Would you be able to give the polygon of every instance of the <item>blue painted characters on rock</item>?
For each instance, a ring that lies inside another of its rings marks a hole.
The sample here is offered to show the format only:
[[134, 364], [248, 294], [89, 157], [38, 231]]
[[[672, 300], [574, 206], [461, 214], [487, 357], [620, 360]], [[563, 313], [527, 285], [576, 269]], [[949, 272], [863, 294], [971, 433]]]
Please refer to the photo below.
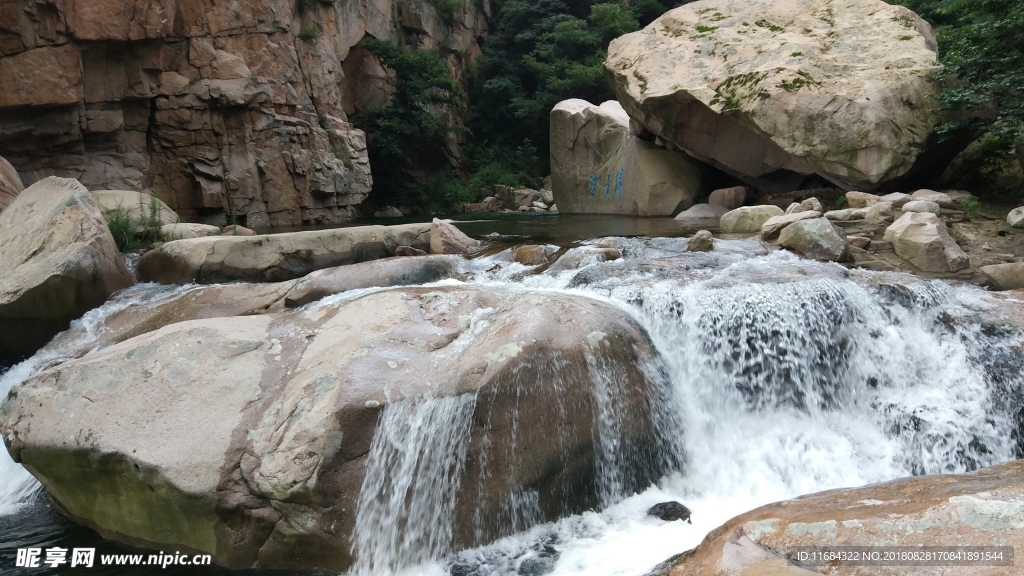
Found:
[[614, 189], [613, 186], [613, 178], [611, 172], [605, 174], [603, 179], [600, 174], [593, 174], [589, 175], [586, 186], [587, 197], [597, 199], [602, 181], [604, 182], [604, 201], [612, 201], [621, 202], [623, 194], [624, 178], [624, 168], [620, 168], [616, 174], [614, 180]]

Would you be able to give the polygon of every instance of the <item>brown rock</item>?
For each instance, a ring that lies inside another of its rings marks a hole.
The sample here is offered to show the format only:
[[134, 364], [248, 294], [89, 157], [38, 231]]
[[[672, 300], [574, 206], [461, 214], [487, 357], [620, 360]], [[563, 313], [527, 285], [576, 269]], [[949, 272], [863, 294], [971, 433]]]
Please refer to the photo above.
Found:
[[[712, 532], [694, 551], [678, 561], [668, 573], [672, 576], [688, 576], [692, 574], [720, 574], [808, 576], [817, 569], [847, 576], [876, 576], [880, 574], [904, 574], [918, 571], [904, 566], [846, 566], [836, 569], [814, 562], [811, 569], [795, 566], [780, 555], [801, 547], [882, 546], [903, 547], [938, 546], [1006, 546], [1018, 549], [1024, 545], [1024, 526], [1018, 521], [1020, 501], [1024, 498], [1024, 459], [965, 474], [911, 477], [863, 487], [825, 491], [761, 507], [734, 518]], [[1009, 566], [941, 567], [941, 574], [1000, 576], [1017, 573]]]
[[548, 273], [556, 273], [571, 269], [575, 269], [590, 263], [616, 260], [622, 257], [620, 250], [614, 247], [597, 245], [599, 246], [582, 246], [570, 249], [564, 254], [551, 266], [547, 270]]
[[849, 208], [868, 208], [881, 201], [881, 197], [876, 195], [862, 192], [850, 191], [845, 194]]
[[82, 99], [82, 65], [77, 48], [67, 46], [39, 48], [15, 56], [0, 58], [0, 109], [27, 106], [52, 106], [76, 104]]
[[548, 263], [558, 251], [557, 246], [545, 245], [526, 245], [516, 248], [514, 255], [515, 261], [526, 266], [533, 266], [542, 265]]
[[736, 209], [744, 205], [749, 191], [748, 187], [740, 186], [733, 187], [715, 190], [710, 195], [708, 203], [726, 208], [727, 211]]
[[714, 250], [714, 239], [712, 233], [706, 230], [701, 230], [694, 234], [688, 242], [686, 247], [686, 251], [691, 252], [706, 252]]
[[463, 233], [456, 227], [452, 223], [435, 218], [430, 226], [429, 237], [429, 246], [431, 254], [465, 254], [474, 251], [479, 247], [479, 243]]
[[49, 177], [22, 191], [12, 204], [0, 214], [0, 264], [4, 271], [0, 276], [0, 349], [11, 352], [32, 352], [87, 311], [104, 303], [110, 294], [134, 283], [102, 215], [89, 192], [76, 180]]

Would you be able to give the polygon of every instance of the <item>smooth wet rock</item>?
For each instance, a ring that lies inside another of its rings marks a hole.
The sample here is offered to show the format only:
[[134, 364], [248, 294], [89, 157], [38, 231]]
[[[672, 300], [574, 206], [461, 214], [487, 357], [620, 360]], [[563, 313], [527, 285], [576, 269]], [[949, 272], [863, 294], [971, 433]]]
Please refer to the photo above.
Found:
[[714, 250], [714, 238], [711, 232], [706, 230], [700, 230], [690, 238], [686, 246], [686, 251], [691, 252], [708, 252]]
[[872, 191], [909, 173], [918, 161], [945, 155], [928, 141], [939, 119], [931, 98], [940, 88], [930, 77], [938, 69], [936, 40], [930, 26], [912, 11], [877, 0], [738, 2], [731, 0], [704, 0], [672, 9], [641, 30], [612, 40], [605, 65], [618, 99], [629, 115], [658, 137], [766, 192], [790, 192], [804, 180], [802, 175], [815, 174], [847, 190]]
[[733, 210], [743, 206], [747, 198], [749, 190], [746, 186], [735, 186], [727, 188], [714, 190], [709, 197], [708, 204], [720, 206], [728, 210]]
[[910, 262], [921, 271], [938, 273], [959, 271], [969, 266], [969, 259], [967, 255], [950, 236], [939, 217], [931, 213], [921, 213], [907, 212], [884, 231], [884, 240], [893, 243], [895, 253]]
[[0, 212], [9, 206], [15, 198], [24, 188], [22, 181], [18, 173], [8, 161], [0, 156]]
[[434, 218], [430, 226], [429, 235], [429, 251], [433, 254], [464, 254], [474, 251], [479, 247], [479, 243], [468, 236], [450, 222]]
[[1015, 262], [1009, 263], [983, 266], [978, 269], [989, 281], [992, 287], [997, 290], [1014, 290], [1024, 288], [1024, 263]]
[[622, 253], [618, 248], [598, 245], [599, 246], [580, 246], [571, 249], [558, 258], [558, 260], [547, 269], [547, 273], [556, 273], [581, 267], [593, 263], [617, 260], [622, 257]]
[[810, 568], [795, 565], [780, 554], [803, 546], [836, 547], [873, 545], [914, 548], [924, 546], [1008, 546], [1019, 551], [1024, 544], [1024, 524], [1018, 521], [1024, 490], [1024, 460], [1018, 460], [969, 473], [910, 477], [866, 486], [825, 491], [767, 505], [735, 517], [713, 531], [692, 553], [680, 557], [666, 573], [670, 576], [733, 574], [755, 576], [809, 576], [820, 572], [856, 576], [922, 573], [999, 576], [1018, 573], [1010, 566], [923, 568], [860, 566], [845, 565], [840, 570], [831, 570], [824, 563]]
[[720, 221], [722, 216], [726, 214], [729, 210], [721, 206], [713, 204], [696, 204], [691, 207], [678, 214], [674, 219], [682, 228], [701, 228], [716, 229], [720, 227]]
[[877, 195], [857, 191], [850, 191], [845, 194], [849, 208], [868, 208], [883, 200]]
[[190, 239], [207, 237], [212, 236], [219, 236], [221, 233], [221, 228], [217, 226], [195, 223], [173, 223], [161, 225], [160, 232], [161, 236], [167, 241]]
[[255, 282], [273, 282], [298, 278], [315, 270], [392, 256], [399, 245], [424, 249], [429, 246], [432, 226], [428, 224], [406, 224], [394, 226], [368, 226], [252, 236], [216, 236], [167, 242], [141, 256], [137, 270], [140, 280], [165, 284], [214, 283], [238, 281]]
[[701, 172], [691, 159], [681, 153], [657, 147], [630, 134], [629, 119], [618, 102], [609, 101], [597, 106], [579, 99], [561, 101], [552, 109], [550, 126], [553, 199], [564, 213], [586, 214], [593, 213], [641, 216], [673, 216], [692, 204], [700, 190]]
[[149, 194], [127, 190], [95, 190], [90, 192], [106, 218], [106, 215], [115, 210], [123, 210], [135, 225], [138, 233], [144, 232], [147, 225], [158, 227], [179, 222], [180, 217], [162, 201]]
[[0, 214], [0, 349], [10, 354], [33, 352], [87, 311], [104, 303], [111, 294], [134, 283], [99, 208], [90, 194], [77, 180], [49, 177], [38, 182], [18, 194], [13, 203]]
[[822, 217], [796, 222], [784, 228], [779, 236], [779, 245], [797, 252], [805, 257], [821, 261], [843, 262], [848, 260], [850, 255], [849, 247], [844, 237], [828, 219]]
[[892, 221], [894, 217], [894, 209], [891, 202], [879, 201], [869, 206], [865, 215], [866, 220], [888, 221]]
[[892, 203], [895, 209], [902, 209], [905, 204], [913, 200], [912, 196], [908, 194], [898, 192], [894, 192], [880, 197], [881, 201], [890, 202]]
[[912, 200], [903, 205], [902, 209], [904, 212], [931, 213], [937, 216], [941, 214], [941, 207], [936, 202], [925, 200]]
[[514, 253], [514, 258], [517, 263], [529, 266], [533, 266], [542, 265], [550, 262], [558, 250], [558, 246], [548, 245], [525, 245], [517, 248]]
[[830, 211], [824, 213], [824, 217], [830, 220], [839, 221], [845, 221], [862, 220], [866, 218], [867, 214], [867, 208], [849, 208]]
[[[643, 330], [628, 314], [595, 300], [551, 293], [508, 291], [499, 288], [445, 287], [389, 290], [311, 310], [176, 323], [52, 368], [27, 380], [2, 404], [2, 432], [12, 456], [37, 476], [64, 513], [107, 538], [160, 550], [184, 549], [212, 555], [215, 563], [230, 567], [347, 570], [353, 562], [351, 537], [369, 452], [381, 416], [399, 402], [467, 398], [466, 461], [453, 501], [453, 547], [458, 550], [503, 536], [508, 500], [528, 489], [537, 500], [542, 522], [597, 506], [595, 442], [602, 415], [595, 403], [595, 387], [610, 375], [616, 384], [615, 418], [624, 423], [618, 451], [629, 456], [626, 490], [641, 490], [667, 470], [643, 456], [645, 448], [660, 443], [647, 407], [661, 392], [639, 367], [657, 357]], [[474, 517], [485, 527], [480, 543], [475, 538]]]
[[229, 225], [223, 227], [221, 230], [221, 235], [234, 236], [252, 236], [256, 235], [255, 231], [245, 227], [237, 225]]
[[647, 515], [655, 517], [665, 521], [681, 521], [685, 520], [688, 523], [692, 524], [691, 518], [692, 511], [684, 505], [676, 501], [658, 503], [647, 510]]
[[760, 231], [762, 226], [772, 217], [781, 216], [785, 214], [781, 208], [771, 205], [761, 205], [757, 206], [744, 206], [731, 211], [721, 217], [720, 226], [723, 233], [756, 233]]
[[816, 211], [804, 211], [770, 218], [763, 224], [760, 231], [762, 239], [767, 240], [773, 240], [777, 239], [784, 228], [796, 222], [809, 219], [820, 218], [822, 214]]
[[1007, 223], [1014, 228], [1024, 228], [1024, 206], [1018, 207], [1010, 211], [1007, 217]]

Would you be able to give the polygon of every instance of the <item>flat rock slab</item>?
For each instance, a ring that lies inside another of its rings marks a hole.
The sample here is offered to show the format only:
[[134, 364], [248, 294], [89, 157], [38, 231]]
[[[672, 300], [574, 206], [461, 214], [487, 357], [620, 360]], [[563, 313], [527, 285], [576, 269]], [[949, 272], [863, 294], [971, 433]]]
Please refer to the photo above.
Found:
[[173, 241], [145, 254], [139, 261], [138, 272], [140, 280], [168, 284], [239, 282], [274, 282], [298, 278], [319, 269], [394, 256], [398, 246], [409, 246], [423, 250], [429, 250], [431, 223], [390, 226], [371, 226], [253, 236], [216, 236]]

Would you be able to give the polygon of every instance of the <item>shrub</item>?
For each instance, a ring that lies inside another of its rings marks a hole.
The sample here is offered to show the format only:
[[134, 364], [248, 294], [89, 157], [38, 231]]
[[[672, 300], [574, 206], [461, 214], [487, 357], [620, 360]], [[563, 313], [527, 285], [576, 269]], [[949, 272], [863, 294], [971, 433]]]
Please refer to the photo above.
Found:
[[139, 244], [136, 238], [136, 225], [133, 221], [129, 211], [120, 206], [105, 213], [106, 222], [118, 248], [122, 252], [127, 252], [138, 248]]

